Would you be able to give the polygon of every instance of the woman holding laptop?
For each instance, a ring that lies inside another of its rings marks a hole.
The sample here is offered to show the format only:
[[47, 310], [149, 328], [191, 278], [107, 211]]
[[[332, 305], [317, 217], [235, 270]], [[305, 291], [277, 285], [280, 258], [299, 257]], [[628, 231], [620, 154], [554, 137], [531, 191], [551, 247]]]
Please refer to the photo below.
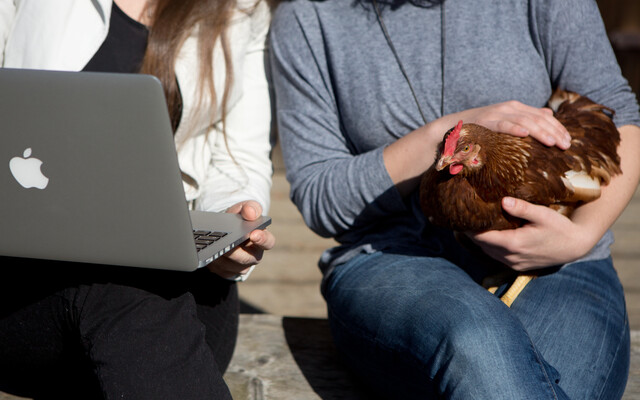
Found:
[[[0, 65], [15, 68], [154, 74], [163, 84], [174, 133], [187, 201], [196, 210], [237, 212], [250, 221], [268, 211], [271, 180], [271, 110], [264, 64], [265, 46], [271, 11], [265, 0], [112, 0], [42, 2], [33, 0], [0, 0]], [[243, 280], [276, 241], [270, 231], [252, 231], [249, 242], [201, 269], [191, 273], [106, 266], [82, 269], [82, 264], [7, 258], [2, 263], [22, 264], [0, 280], [8, 289], [0, 293], [0, 390], [34, 398], [231, 399], [222, 377], [234, 349], [238, 320], [238, 297], [235, 281]]]

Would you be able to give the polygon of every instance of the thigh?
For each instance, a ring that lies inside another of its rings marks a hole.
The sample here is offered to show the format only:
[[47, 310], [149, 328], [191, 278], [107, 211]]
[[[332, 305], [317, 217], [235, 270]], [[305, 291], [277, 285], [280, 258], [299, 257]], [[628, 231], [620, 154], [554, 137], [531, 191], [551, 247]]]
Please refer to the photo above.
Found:
[[566, 398], [555, 382], [556, 372], [544, 360], [536, 350], [521, 323], [502, 302], [479, 285], [457, 266], [443, 259], [395, 254], [376, 253], [358, 256], [349, 262], [336, 268], [327, 282], [325, 293], [334, 338], [348, 365], [378, 393], [384, 393], [390, 398], [429, 398], [442, 396], [448, 398]]
[[582, 399], [613, 399], [622, 397], [628, 373], [630, 352], [629, 331], [623, 290], [610, 259], [569, 264], [554, 273], [540, 277], [528, 284], [512, 306], [512, 310], [522, 322], [539, 351], [561, 374], [560, 385], [571, 398]]
[[[4, 265], [10, 264], [17, 270], [26, 272], [5, 277], [0, 284], [18, 293], [10, 296], [7, 291], [0, 292], [0, 334], [3, 339], [0, 366], [12, 371], [15, 377], [9, 381], [17, 383], [25, 376], [26, 389], [33, 388], [33, 373], [40, 377], [61, 376], [50, 379], [64, 390], [63, 378], [84, 376], [81, 382], [97, 382], [96, 375], [105, 391], [112, 391], [117, 386], [139, 391], [136, 398], [152, 393], [162, 398], [177, 389], [176, 398], [197, 398], [217, 392], [219, 398], [228, 398], [228, 390], [221, 377], [231, 357], [237, 334], [238, 302], [236, 285], [204, 270], [193, 273], [5, 258]], [[55, 385], [43, 384], [52, 392]], [[94, 398], [87, 394], [83, 398]], [[66, 387], [79, 387], [75, 384]]]
[[237, 336], [239, 315], [239, 302], [236, 282], [223, 279], [205, 268], [190, 272], [100, 265], [92, 265], [81, 264], [66, 267], [75, 278], [67, 278], [68, 281], [89, 286], [96, 284], [112, 284], [116, 286], [135, 288], [170, 301], [177, 299], [188, 293], [195, 301], [198, 320], [205, 328], [205, 339], [212, 351], [218, 367], [224, 372], [230, 361], [234, 348]]
[[74, 319], [82, 345], [93, 366], [103, 391], [113, 398], [157, 399], [163, 398], [199, 399], [204, 398], [229, 399], [230, 395], [222, 377], [222, 373], [205, 338], [206, 327], [198, 318], [197, 307], [193, 296], [189, 293], [170, 299], [133, 287], [110, 284], [95, 284], [90, 286], [80, 285], [73, 303]]
[[238, 291], [236, 282], [226, 280], [212, 273], [208, 269], [204, 268], [190, 274], [189, 278], [185, 286], [185, 290], [193, 295], [196, 305], [198, 319], [205, 327], [205, 335], [206, 341], [212, 351], [216, 362], [221, 372], [225, 372], [231, 360], [237, 339], [239, 320], [239, 304]]
[[136, 288], [169, 300], [180, 297], [187, 293], [192, 295], [196, 303], [197, 316], [206, 329], [205, 337], [219, 366], [223, 372], [230, 362], [237, 336], [239, 315], [239, 302], [236, 282], [223, 279], [204, 268], [192, 272], [188, 272], [77, 263], [22, 258], [0, 257], [2, 265], [11, 266], [11, 273], [0, 280], [0, 318], [68, 288], [98, 284], [112, 284], [116, 286]]
[[135, 275], [131, 277], [131, 271], [122, 271], [123, 277], [118, 283], [133, 286], [158, 295], [166, 299], [174, 299], [189, 293], [195, 302], [198, 320], [205, 326], [205, 339], [211, 350], [219, 368], [223, 373], [230, 362], [234, 349], [238, 332], [239, 314], [239, 303], [237, 286], [236, 282], [224, 279], [206, 269], [206, 267], [192, 272], [183, 272], [160, 270], [136, 270]]
[[72, 324], [71, 302], [61, 294], [52, 294], [26, 305], [22, 305], [9, 313], [5, 303], [3, 315], [0, 319], [0, 390], [25, 397], [42, 399], [59, 397], [91, 399], [102, 398], [101, 389], [92, 367], [78, 339], [78, 335]]

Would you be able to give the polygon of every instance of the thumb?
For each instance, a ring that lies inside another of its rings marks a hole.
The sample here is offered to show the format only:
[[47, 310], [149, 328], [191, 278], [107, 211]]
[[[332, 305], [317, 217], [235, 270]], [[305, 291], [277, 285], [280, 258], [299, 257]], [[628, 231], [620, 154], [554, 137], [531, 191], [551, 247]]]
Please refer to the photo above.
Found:
[[243, 218], [250, 221], [257, 219], [261, 215], [262, 211], [261, 207], [257, 202], [253, 201], [246, 201], [242, 206], [240, 213]]
[[510, 197], [504, 197], [502, 200], [502, 206], [505, 211], [512, 216], [525, 220], [534, 225], [544, 225], [550, 223], [557, 223], [561, 221], [557, 218], [567, 219], [567, 217], [547, 206], [534, 204], [521, 199]]
[[504, 210], [512, 216], [520, 218], [528, 221], [532, 221], [536, 219], [536, 208], [534, 205], [523, 200], [511, 197], [504, 197], [502, 200], [502, 206]]
[[257, 202], [253, 200], [245, 200], [237, 203], [230, 207], [226, 211], [227, 213], [240, 214], [244, 220], [254, 220], [258, 218], [262, 213], [262, 209], [261, 205]]

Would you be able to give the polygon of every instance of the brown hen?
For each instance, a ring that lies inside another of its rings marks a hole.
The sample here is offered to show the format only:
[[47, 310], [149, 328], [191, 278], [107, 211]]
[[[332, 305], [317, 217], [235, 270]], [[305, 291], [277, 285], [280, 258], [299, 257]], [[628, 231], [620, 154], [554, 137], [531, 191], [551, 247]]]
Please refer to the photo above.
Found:
[[500, 200], [507, 195], [536, 204], [548, 206], [568, 216], [581, 204], [597, 199], [600, 195], [600, 187], [609, 183], [612, 176], [621, 173], [619, 156], [617, 150], [620, 140], [619, 134], [612, 120], [613, 110], [575, 93], [556, 90], [551, 97], [548, 104], [554, 111], [555, 118], [566, 127], [571, 136], [571, 147], [566, 150], [546, 146], [531, 137], [522, 138], [495, 132], [476, 124], [462, 124], [461, 120], [457, 126], [446, 133], [443, 141], [438, 148], [435, 162], [423, 175], [420, 187], [420, 198], [422, 210], [433, 224], [461, 232], [511, 229], [518, 227], [527, 222], [504, 213]]

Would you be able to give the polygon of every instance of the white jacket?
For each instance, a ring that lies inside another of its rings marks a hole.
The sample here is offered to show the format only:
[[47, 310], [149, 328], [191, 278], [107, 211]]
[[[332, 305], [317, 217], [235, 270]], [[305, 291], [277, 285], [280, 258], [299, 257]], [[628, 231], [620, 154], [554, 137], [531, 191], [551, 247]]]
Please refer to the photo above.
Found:
[[[240, 201], [251, 199], [258, 201], [263, 207], [264, 213], [268, 213], [272, 170], [270, 158], [271, 144], [271, 112], [268, 84], [265, 72], [266, 37], [270, 21], [269, 8], [264, 0], [253, 10], [254, 0], [240, 0], [229, 30], [234, 80], [227, 107], [226, 130], [229, 148], [237, 163], [229, 155], [219, 126], [221, 108], [212, 109], [210, 99], [205, 98], [201, 112], [195, 113], [198, 83], [197, 37], [192, 33], [180, 51], [176, 64], [176, 75], [183, 99], [183, 112], [181, 122], [175, 137], [181, 170], [195, 180], [197, 186], [185, 185], [186, 199], [195, 203], [195, 209], [221, 211]], [[80, 71], [98, 50], [108, 33], [112, 0], [0, 0], [0, 64], [4, 67]], [[215, 84], [219, 106], [223, 90], [225, 68], [219, 43], [214, 49]], [[186, 130], [195, 126], [194, 134], [189, 135]], [[212, 120], [216, 122], [212, 128], [208, 122]], [[252, 10], [249, 14], [240, 10]]]

